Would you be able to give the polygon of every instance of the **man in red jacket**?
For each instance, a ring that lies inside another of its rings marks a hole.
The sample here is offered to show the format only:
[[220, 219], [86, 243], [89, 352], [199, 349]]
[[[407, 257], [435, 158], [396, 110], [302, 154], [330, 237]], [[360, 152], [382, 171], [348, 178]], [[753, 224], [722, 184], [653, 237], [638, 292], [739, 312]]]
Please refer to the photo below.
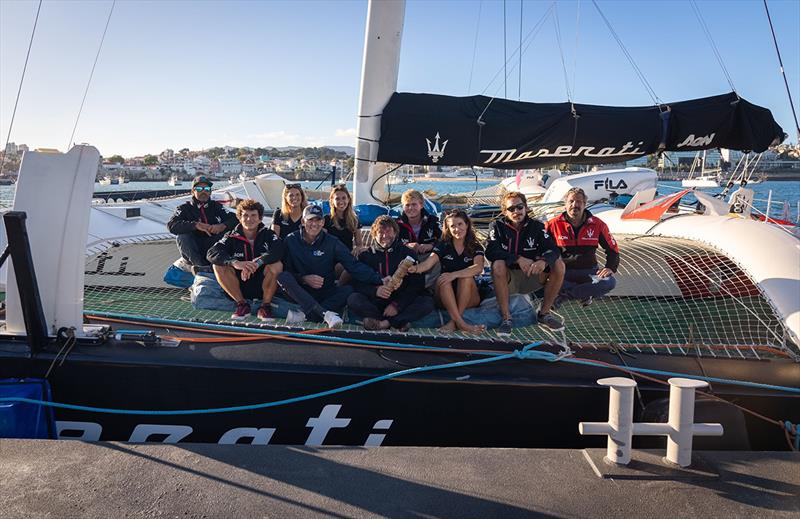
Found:
[[[594, 298], [598, 298], [611, 291], [617, 285], [614, 276], [618, 268], [620, 259], [618, 244], [603, 221], [586, 210], [587, 200], [585, 192], [580, 188], [571, 188], [565, 196], [565, 209], [562, 214], [549, 220], [546, 225], [547, 232], [551, 235], [560, 249], [562, 258], [566, 267], [565, 279], [559, 296], [556, 300], [556, 306], [570, 299], [580, 300], [584, 306], [591, 304]], [[596, 256], [598, 246], [604, 249], [606, 257], [605, 266], [599, 269]]]

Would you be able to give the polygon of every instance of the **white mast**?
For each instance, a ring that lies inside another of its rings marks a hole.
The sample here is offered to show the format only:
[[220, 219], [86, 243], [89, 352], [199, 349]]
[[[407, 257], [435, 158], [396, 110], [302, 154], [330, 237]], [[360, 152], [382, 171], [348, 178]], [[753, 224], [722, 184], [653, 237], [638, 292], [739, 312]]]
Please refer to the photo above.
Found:
[[380, 133], [381, 114], [392, 94], [396, 92], [405, 6], [405, 0], [370, 0], [368, 8], [358, 117], [354, 182], [354, 204], [382, 203], [385, 196], [385, 176], [375, 182], [386, 170], [386, 165], [376, 163]]

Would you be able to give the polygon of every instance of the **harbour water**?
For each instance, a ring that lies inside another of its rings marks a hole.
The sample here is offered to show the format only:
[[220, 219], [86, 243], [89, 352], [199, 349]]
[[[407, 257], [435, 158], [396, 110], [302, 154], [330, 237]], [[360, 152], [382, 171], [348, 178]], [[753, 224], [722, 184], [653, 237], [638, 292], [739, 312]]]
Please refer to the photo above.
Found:
[[[798, 202], [800, 202], [800, 181], [768, 181], [750, 186], [755, 191], [755, 207], [761, 211], [766, 211], [767, 201], [771, 195], [770, 217], [781, 218], [784, 212], [784, 202], [788, 202], [790, 220], [796, 222], [798, 218]], [[438, 195], [456, 193], [469, 193], [498, 184], [502, 179], [469, 179], [417, 180], [408, 184], [395, 184], [388, 186], [392, 193], [400, 193], [409, 188]], [[95, 183], [95, 192], [134, 191], [187, 190], [192, 185], [187, 181], [179, 186], [171, 186], [165, 181], [158, 182], [130, 182], [120, 185], [116, 184], [103, 186]], [[10, 207], [13, 202], [14, 185], [0, 186], [0, 207]], [[659, 191], [665, 193], [682, 189], [679, 181], [661, 181]], [[299, 183], [306, 189], [324, 190], [330, 183], [323, 181], [305, 181]], [[703, 189], [712, 194], [720, 193], [723, 188]], [[223, 187], [228, 185], [228, 181], [220, 181], [214, 187]], [[686, 201], [694, 201], [690, 194]], [[348, 186], [352, 191], [352, 182]]]

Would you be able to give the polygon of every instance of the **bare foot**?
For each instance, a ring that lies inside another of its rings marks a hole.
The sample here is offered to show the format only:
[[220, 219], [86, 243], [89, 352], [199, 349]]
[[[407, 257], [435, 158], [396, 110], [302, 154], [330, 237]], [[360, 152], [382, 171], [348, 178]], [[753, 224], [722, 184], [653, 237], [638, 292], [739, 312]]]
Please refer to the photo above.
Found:
[[439, 328], [438, 331], [445, 333], [451, 333], [455, 331], [456, 327], [455, 323], [451, 320], [446, 324]]
[[483, 333], [486, 329], [484, 325], [472, 325], [463, 321], [457, 324], [458, 329], [466, 333], [473, 334], [479, 334]]

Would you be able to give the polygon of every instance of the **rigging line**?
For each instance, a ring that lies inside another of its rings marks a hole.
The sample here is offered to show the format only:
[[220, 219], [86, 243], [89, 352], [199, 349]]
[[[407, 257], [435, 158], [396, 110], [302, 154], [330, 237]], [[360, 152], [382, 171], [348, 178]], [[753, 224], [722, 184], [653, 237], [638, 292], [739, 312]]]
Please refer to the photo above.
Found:
[[714, 54], [733, 92], [737, 92], [730, 75], [708, 27], [695, 0], [690, 0], [690, 3], [697, 18], [708, 40]]
[[568, 76], [562, 44], [560, 26], [557, 7], [555, 8], [553, 19], [557, 43], [558, 45], [564, 75], [565, 87], [568, 101], [572, 104], [572, 98]]
[[575, 33], [575, 46], [573, 64], [573, 71], [572, 84], [573, 86], [572, 93], [574, 97], [576, 95], [575, 90], [577, 85], [576, 81], [577, 61], [578, 50], [580, 29], [579, 30], [581, 0], [578, 0], [577, 5], [576, 16]]
[[507, 91], [507, 80], [508, 76], [507, 71], [508, 60], [507, 55], [507, 35], [506, 4], [506, 0], [503, 0], [503, 32], [504, 40], [503, 44], [504, 56], [504, 98], [508, 98]]
[[466, 94], [469, 95], [471, 90], [471, 86], [473, 78], [474, 68], [477, 52], [477, 47], [479, 32], [483, 0], [479, 0], [478, 13], [473, 48], [473, 52], [472, 61], [469, 78], [468, 87]]
[[[547, 18], [551, 13], [556, 2], [552, 2], [549, 7], [542, 16], [542, 17], [532, 29], [528, 33], [523, 40], [523, 44], [526, 43], [530, 45], [529, 41], [531, 38], [536, 36]], [[502, 68], [501, 66], [480, 94], [483, 95], [492, 87], [499, 76], [505, 69], [506, 62]], [[515, 58], [517, 54], [521, 49], [516, 49], [509, 58], [509, 61]], [[522, 50], [523, 54], [524, 50]]]
[[12, 112], [11, 119], [4, 148], [3, 149], [3, 156], [0, 162], [0, 175], [2, 175], [4, 166], [6, 161], [6, 157], [11, 134], [17, 109], [26, 72], [33, 41], [43, 0], [39, 0], [39, 2], [28, 47], [18, 90]]
[[775, 48], [778, 59], [781, 73], [783, 77], [794, 120], [796, 127], [797, 137], [799, 143], [800, 141], [800, 124], [798, 121], [797, 113], [794, 106], [793, 101], [783, 65], [782, 60], [770, 14], [766, 0], [763, 0], [772, 35]]
[[[522, 46], [523, 30], [523, 10], [524, 0], [520, 0], [520, 19], [519, 42], [519, 48], [523, 47]], [[522, 70], [522, 54], [520, 51], [519, 55], [518, 86], [518, 101], [521, 101], [521, 92]]]
[[74, 141], [73, 140], [86, 99], [93, 76], [99, 57], [115, 6], [117, 0], [113, 0], [101, 38], [99, 45], [90, 74], [78, 113], [76, 119], [67, 147], [67, 152]]
[[638, 77], [656, 105], [663, 105], [663, 103], [657, 95], [649, 83], [618, 35], [600, 8], [596, 0], [591, 0], [612, 35], [629, 61], [635, 72]]

